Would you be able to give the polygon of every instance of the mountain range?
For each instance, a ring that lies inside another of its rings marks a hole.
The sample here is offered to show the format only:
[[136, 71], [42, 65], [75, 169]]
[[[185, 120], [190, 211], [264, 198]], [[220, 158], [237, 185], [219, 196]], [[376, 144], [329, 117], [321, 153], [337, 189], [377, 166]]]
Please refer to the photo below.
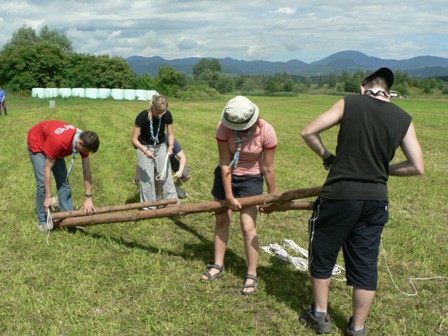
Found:
[[[404, 60], [384, 59], [368, 56], [362, 52], [349, 50], [336, 53], [315, 62], [307, 63], [297, 60], [292, 60], [285, 62], [276, 62], [260, 60], [249, 61], [241, 60], [237, 60], [229, 57], [223, 58], [215, 58], [220, 61], [222, 73], [237, 75], [244, 74], [257, 74], [272, 75], [276, 73], [287, 73], [293, 75], [312, 76], [327, 75], [332, 74], [339, 75], [345, 71], [352, 73], [357, 70], [366, 71], [370, 71], [382, 66], [390, 67], [394, 71], [399, 70], [405, 72], [412, 77], [424, 78], [440, 76], [448, 76], [448, 58], [432, 56], [420, 56]], [[149, 57], [133, 56], [126, 59], [130, 66], [138, 75], [149, 74], [153, 76], [158, 76], [160, 67], [167, 65], [173, 67], [178, 71], [192, 75], [193, 68], [202, 58], [194, 57], [170, 60], [157, 56]]]

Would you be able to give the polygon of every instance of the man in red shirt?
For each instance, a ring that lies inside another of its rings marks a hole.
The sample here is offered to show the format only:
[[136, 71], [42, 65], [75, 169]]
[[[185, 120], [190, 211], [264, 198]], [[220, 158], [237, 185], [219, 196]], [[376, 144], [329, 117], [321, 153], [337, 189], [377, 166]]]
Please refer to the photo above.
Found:
[[[27, 142], [35, 176], [37, 189], [36, 194], [36, 209], [38, 216], [38, 226], [39, 232], [46, 233], [49, 229], [47, 225], [47, 212], [49, 208], [54, 206], [51, 194], [51, 172], [53, 173], [56, 183], [59, 200], [59, 206], [62, 211], [68, 211], [73, 210], [73, 206], [69, 178], [72, 169], [77, 155], [81, 155], [85, 189], [85, 199], [83, 209], [88, 213], [95, 213], [92, 197], [92, 187], [89, 157], [89, 153], [95, 153], [99, 147], [99, 138], [96, 133], [89, 131], [85, 132], [68, 123], [57, 120], [48, 120], [38, 124], [29, 130], [28, 135]], [[68, 171], [64, 158], [72, 154], [72, 161]]]

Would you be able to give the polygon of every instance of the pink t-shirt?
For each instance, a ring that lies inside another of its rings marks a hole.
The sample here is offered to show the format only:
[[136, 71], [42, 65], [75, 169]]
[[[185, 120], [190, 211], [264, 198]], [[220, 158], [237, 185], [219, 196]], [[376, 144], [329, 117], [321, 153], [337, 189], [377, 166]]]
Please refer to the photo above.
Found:
[[[274, 128], [268, 123], [262, 119], [260, 119], [258, 125], [254, 126], [250, 135], [243, 143], [239, 159], [238, 167], [231, 172], [236, 175], [257, 174], [262, 173], [262, 165], [263, 151], [275, 149], [277, 145], [277, 138]], [[236, 151], [236, 131], [230, 129], [219, 122], [217, 128], [216, 137], [217, 141], [223, 142], [227, 142], [230, 156], [233, 158]], [[240, 131], [240, 138], [244, 138], [246, 133], [244, 131]]]
[[[39, 123], [29, 130], [28, 135], [28, 144], [32, 152], [35, 153], [41, 152], [50, 158], [54, 159], [59, 158], [63, 158], [72, 155], [73, 151], [73, 140], [75, 135], [78, 130], [76, 127], [62, 121], [56, 120], [50, 120]], [[88, 156], [88, 153], [80, 153], [81, 157], [84, 158]]]

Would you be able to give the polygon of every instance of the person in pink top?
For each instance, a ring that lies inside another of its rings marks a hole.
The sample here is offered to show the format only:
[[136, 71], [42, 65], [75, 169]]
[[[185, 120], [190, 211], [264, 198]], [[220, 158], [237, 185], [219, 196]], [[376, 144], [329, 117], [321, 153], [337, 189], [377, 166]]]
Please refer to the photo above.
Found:
[[212, 281], [222, 277], [224, 270], [224, 259], [229, 236], [229, 229], [233, 211], [240, 211], [241, 228], [243, 235], [246, 259], [248, 268], [241, 294], [248, 295], [255, 293], [258, 283], [257, 268], [259, 253], [259, 243], [256, 228], [256, 223], [258, 208], [254, 206], [242, 208], [238, 198], [259, 195], [263, 194], [263, 181], [265, 179], [268, 193], [275, 193], [276, 189], [274, 161], [275, 150], [277, 145], [277, 138], [274, 128], [259, 116], [259, 107], [244, 96], [237, 96], [227, 102], [223, 110], [221, 120], [218, 124], [216, 133], [219, 155], [219, 163], [214, 172], [215, 176], [212, 194], [216, 200], [227, 200], [229, 210], [215, 215], [216, 220], [214, 246], [215, 258], [213, 264], [209, 264], [200, 281]]
[[[73, 210], [71, 191], [71, 187], [69, 181], [69, 176], [74, 166], [76, 157], [79, 153], [82, 159], [82, 166], [85, 188], [85, 199], [83, 208], [87, 213], [91, 213], [95, 212], [92, 197], [92, 188], [89, 153], [95, 153], [99, 147], [99, 136], [94, 132], [88, 131], [84, 132], [66, 122], [57, 120], [47, 120], [36, 125], [29, 130], [27, 140], [28, 148], [34, 171], [36, 182], [36, 209], [38, 216], [38, 226], [39, 232], [44, 233], [48, 232], [49, 228], [47, 225], [47, 212], [49, 208], [54, 206], [51, 194], [51, 174], [53, 174], [55, 179], [59, 198], [59, 208], [63, 211], [68, 211]], [[64, 158], [68, 156], [72, 156], [72, 160], [68, 170]]]

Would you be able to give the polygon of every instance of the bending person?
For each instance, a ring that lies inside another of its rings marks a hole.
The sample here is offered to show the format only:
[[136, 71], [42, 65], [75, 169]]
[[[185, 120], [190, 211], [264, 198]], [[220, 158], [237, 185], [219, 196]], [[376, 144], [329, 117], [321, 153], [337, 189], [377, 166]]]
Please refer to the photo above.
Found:
[[256, 227], [256, 223], [258, 208], [254, 206], [243, 208], [237, 198], [259, 195], [263, 194], [263, 178], [266, 182], [268, 193], [274, 193], [276, 189], [274, 162], [275, 151], [277, 144], [277, 138], [273, 127], [263, 119], [259, 118], [259, 108], [246, 97], [238, 96], [227, 102], [217, 127], [216, 137], [219, 154], [219, 163], [214, 172], [215, 177], [212, 192], [216, 200], [227, 200], [229, 210], [222, 213], [215, 213], [216, 221], [214, 243], [214, 264], [209, 264], [201, 280], [206, 281], [212, 281], [222, 276], [224, 271], [224, 259], [229, 236], [230, 224], [233, 210], [240, 211], [240, 220], [247, 264], [247, 273], [241, 293], [244, 295], [253, 294], [256, 290], [258, 282], [257, 268], [259, 253], [259, 242]]
[[[59, 201], [59, 208], [63, 211], [69, 211], [73, 210], [71, 187], [69, 180], [69, 176], [74, 165], [76, 156], [80, 154], [82, 161], [85, 191], [85, 198], [83, 208], [87, 214], [96, 212], [93, 205], [92, 192], [92, 185], [89, 156], [89, 153], [95, 153], [99, 147], [99, 138], [97, 134], [90, 131], [84, 132], [66, 122], [55, 120], [50, 120], [39, 123], [29, 130], [27, 140], [28, 148], [35, 176], [37, 189], [36, 194], [36, 209], [38, 216], [38, 226], [39, 232], [46, 233], [50, 229], [47, 225], [47, 212], [49, 208], [54, 206], [51, 194], [51, 173], [55, 178]], [[68, 171], [64, 157], [72, 155], [72, 162]]]
[[[155, 180], [159, 178], [162, 187], [164, 198], [177, 198], [175, 187], [170, 171], [170, 161], [168, 157], [173, 154], [174, 139], [173, 126], [173, 117], [171, 113], [168, 109], [168, 102], [166, 97], [161, 95], [154, 95], [148, 109], [141, 112], [137, 115], [132, 135], [132, 143], [137, 150], [138, 160], [138, 166], [140, 182], [140, 202], [150, 202], [156, 200]], [[168, 146], [165, 141], [166, 137], [168, 137]], [[164, 131], [167, 131], [167, 136]]]

